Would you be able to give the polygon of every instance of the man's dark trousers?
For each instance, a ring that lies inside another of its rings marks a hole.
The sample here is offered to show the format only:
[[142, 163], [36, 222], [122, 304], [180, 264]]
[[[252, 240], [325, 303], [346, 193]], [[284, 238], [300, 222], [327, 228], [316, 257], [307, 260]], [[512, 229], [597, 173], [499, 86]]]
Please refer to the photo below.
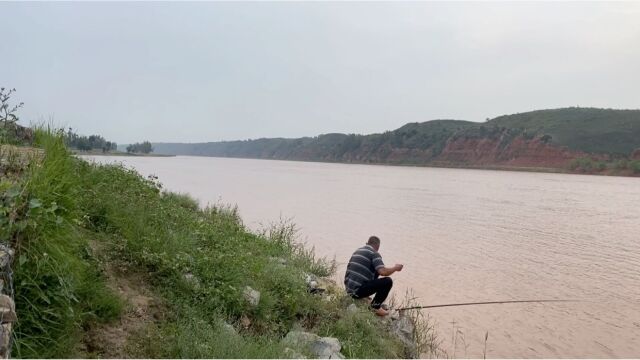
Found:
[[393, 280], [389, 277], [382, 277], [371, 281], [367, 281], [362, 284], [360, 288], [356, 291], [354, 297], [357, 298], [363, 298], [375, 294], [373, 301], [371, 303], [371, 307], [378, 310], [386, 299], [393, 285]]

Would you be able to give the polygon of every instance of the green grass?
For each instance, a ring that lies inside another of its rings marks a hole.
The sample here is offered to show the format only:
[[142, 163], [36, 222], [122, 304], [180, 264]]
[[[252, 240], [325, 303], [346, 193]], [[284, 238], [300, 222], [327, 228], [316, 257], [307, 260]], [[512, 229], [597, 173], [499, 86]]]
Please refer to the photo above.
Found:
[[82, 335], [82, 328], [93, 322], [105, 321], [117, 317], [123, 304], [107, 289], [88, 248], [88, 243], [77, 226], [81, 212], [77, 205], [78, 183], [74, 159], [70, 157], [63, 145], [60, 137], [53, 136], [45, 130], [37, 130], [35, 136], [36, 143], [47, 151], [42, 163], [33, 161], [22, 178], [1, 195], [8, 213], [7, 232], [3, 232], [3, 242], [10, 242], [16, 250], [17, 261], [14, 265], [14, 281], [16, 308], [19, 315], [14, 334], [15, 340], [12, 355], [19, 357], [54, 357], [69, 356]]
[[171, 322], [158, 325], [154, 324], [146, 328], [131, 339], [127, 347], [128, 352], [132, 357], [155, 358], [280, 358], [284, 352], [284, 347], [279, 342], [278, 338], [262, 336], [245, 336], [223, 329], [223, 321], [209, 313], [204, 313], [188, 306], [180, 311], [180, 317], [173, 318]]
[[340, 316], [336, 315], [332, 321], [323, 321], [319, 327], [319, 335], [324, 336], [333, 336], [342, 339], [342, 352], [346, 357], [353, 358], [380, 358], [380, 354], [390, 353], [401, 358], [405, 357], [403, 345], [394, 338], [379, 336], [387, 331], [381, 323], [379, 319], [372, 318], [370, 313], [363, 308], [361, 311]]
[[[119, 166], [89, 164], [70, 155], [59, 134], [40, 129], [36, 133], [36, 144], [44, 148], [47, 154], [41, 163], [33, 162], [18, 184], [5, 182], [1, 188], [4, 214], [15, 213], [5, 240], [13, 243], [17, 250], [15, 269], [16, 304], [18, 319], [13, 357], [51, 357], [92, 356], [79, 352], [83, 331], [121, 316], [124, 304], [106, 287], [102, 261], [126, 262], [131, 269], [146, 276], [154, 293], [167, 308], [168, 317], [151, 322], [138, 333], [131, 335], [126, 347], [129, 357], [231, 357], [235, 358], [282, 357], [285, 349], [280, 341], [289, 330], [297, 328], [339, 338], [344, 345], [344, 354], [351, 357], [396, 358], [404, 355], [402, 344], [388, 333], [383, 324], [369, 312], [347, 315], [342, 297], [328, 301], [306, 291], [305, 274], [328, 276], [335, 269], [332, 263], [315, 257], [313, 251], [295, 243], [295, 227], [290, 224], [278, 224], [257, 235], [246, 230], [235, 208], [223, 206], [199, 208], [197, 202], [187, 195], [165, 192], [155, 178], [144, 178], [135, 172]], [[243, 299], [242, 292], [246, 285], [261, 292], [260, 304], [253, 308]], [[231, 334], [221, 325], [225, 322], [236, 325], [239, 334]], [[103, 254], [97, 258], [89, 245], [98, 241]], [[238, 325], [247, 320], [251, 323], [245, 326]], [[283, 266], [276, 258], [287, 261]]]

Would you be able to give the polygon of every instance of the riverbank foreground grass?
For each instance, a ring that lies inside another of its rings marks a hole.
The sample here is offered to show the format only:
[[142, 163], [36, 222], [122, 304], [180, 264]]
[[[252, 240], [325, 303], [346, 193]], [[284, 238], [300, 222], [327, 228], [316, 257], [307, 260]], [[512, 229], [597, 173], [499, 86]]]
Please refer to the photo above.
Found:
[[[313, 253], [295, 242], [293, 226], [284, 225], [256, 234], [246, 231], [235, 208], [218, 206], [201, 209], [195, 201], [187, 196], [163, 191], [161, 184], [120, 166], [92, 164], [76, 158], [66, 149], [61, 135], [45, 130], [35, 130], [34, 145], [44, 149], [44, 157], [12, 175], [4, 174], [0, 187], [3, 216], [2, 242], [12, 242], [15, 248], [14, 281], [17, 315], [12, 357], [98, 357], [106, 355], [101, 348], [87, 334], [95, 334], [106, 328], [119, 337], [116, 342], [122, 344], [119, 357], [223, 358], [282, 358], [291, 353], [281, 341], [290, 330], [302, 330], [339, 338], [344, 356], [362, 358], [394, 358], [407, 356], [403, 344], [391, 334], [385, 324], [368, 311], [345, 312], [350, 300], [339, 294], [333, 297], [309, 294], [305, 280], [306, 275], [327, 276], [334, 270], [331, 263], [314, 258]], [[151, 291], [156, 310], [153, 316], [143, 316], [135, 330], [117, 329], [130, 307], [110, 280], [115, 273], [142, 279]], [[246, 286], [261, 292], [259, 302], [253, 305], [245, 299]], [[305, 349], [295, 349], [308, 356]]]

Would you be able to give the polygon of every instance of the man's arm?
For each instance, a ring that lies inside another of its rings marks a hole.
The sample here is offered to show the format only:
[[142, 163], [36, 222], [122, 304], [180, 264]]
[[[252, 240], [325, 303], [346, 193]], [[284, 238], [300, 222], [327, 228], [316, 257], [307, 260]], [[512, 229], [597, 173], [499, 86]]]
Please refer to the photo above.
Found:
[[389, 267], [384, 266], [377, 269], [378, 274], [382, 276], [389, 276], [396, 272], [398, 272], [402, 270], [403, 266], [402, 264], [396, 264], [395, 266]]

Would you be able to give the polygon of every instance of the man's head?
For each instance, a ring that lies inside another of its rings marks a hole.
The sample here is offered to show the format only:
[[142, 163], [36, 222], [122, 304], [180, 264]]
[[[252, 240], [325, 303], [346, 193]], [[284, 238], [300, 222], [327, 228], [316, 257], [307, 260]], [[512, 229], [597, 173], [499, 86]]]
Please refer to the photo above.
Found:
[[371, 236], [368, 240], [367, 245], [373, 246], [374, 250], [378, 251], [380, 246], [380, 239], [376, 236]]

